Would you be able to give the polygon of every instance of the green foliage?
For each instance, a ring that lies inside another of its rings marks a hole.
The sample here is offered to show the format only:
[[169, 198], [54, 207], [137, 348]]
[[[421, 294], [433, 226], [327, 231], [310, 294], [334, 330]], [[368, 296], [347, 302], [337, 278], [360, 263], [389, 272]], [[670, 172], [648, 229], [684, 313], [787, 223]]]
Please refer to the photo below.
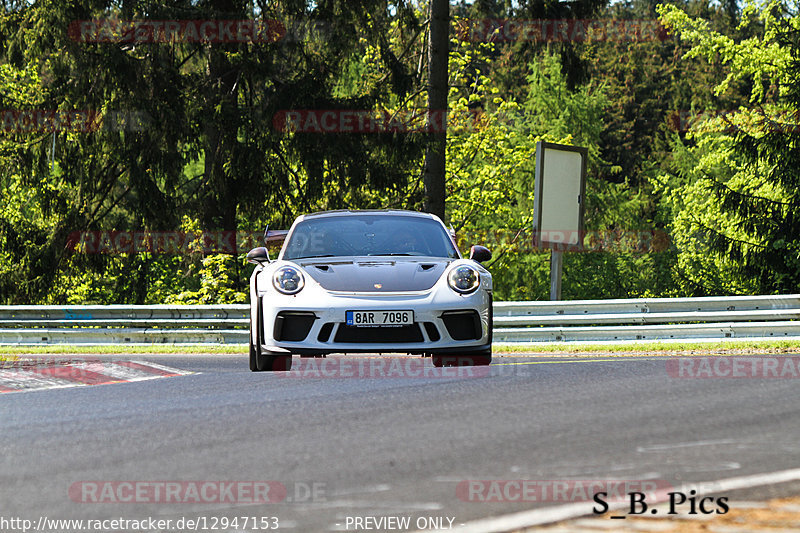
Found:
[[[72, 22], [91, 19], [158, 20], [254, 19], [252, 2], [177, 2], [164, 5], [107, 2], [66, 3], [49, 1], [21, 4], [0, 15], [0, 109], [88, 110], [102, 117], [91, 131], [34, 131], [4, 134], [0, 142], [0, 177], [5, 208], [0, 215], [0, 299], [5, 303], [112, 302], [149, 303], [163, 301], [169, 294], [200, 290], [199, 259], [138, 254], [127, 256], [88, 256], [65, 249], [69, 233], [88, 231], [176, 231], [184, 216], [199, 220], [202, 230], [253, 230], [286, 225], [300, 212], [351, 207], [382, 207], [389, 197], [405, 202], [422, 148], [421, 136], [352, 134], [287, 133], [273, 126], [273, 118], [279, 110], [348, 108], [368, 109], [404, 100], [418, 82], [416, 71], [397, 57], [420, 40], [415, 8], [401, 4], [388, 11], [382, 1], [347, 1], [316, 3], [281, 2], [262, 6], [261, 17], [283, 21], [294, 33], [284, 40], [248, 43], [145, 42], [139, 43], [81, 42], [68, 35]], [[235, 290], [246, 287], [246, 271], [236, 268]], [[134, 115], [146, 120], [134, 128], [124, 118]]]
[[790, 66], [795, 56], [785, 42], [781, 42], [781, 36], [790, 28], [800, 31], [800, 20], [796, 16], [787, 18], [781, 3], [774, 0], [762, 6], [747, 0], [739, 28], [745, 27], [756, 18], [764, 33], [738, 41], [712, 29], [708, 21], [694, 18], [674, 5], [660, 5], [658, 9], [663, 25], [680, 34], [681, 39], [694, 44], [684, 57], [691, 58], [701, 57], [728, 67], [728, 75], [714, 87], [716, 95], [722, 94], [731, 87], [732, 82], [739, 79], [749, 79], [753, 81], [750, 102], [755, 103], [763, 101], [767, 96], [767, 90], [776, 83], [783, 94], [790, 90], [791, 72]]
[[200, 277], [200, 288], [195, 291], [185, 291], [178, 294], [168, 295], [165, 299], [166, 304], [215, 304], [244, 303], [248, 301], [248, 297], [246, 293], [238, 289], [236, 281], [242, 258], [221, 254], [214, 254], [205, 257], [202, 261], [202, 266], [199, 273]]
[[[586, 224], [590, 230], [643, 229], [641, 214], [649, 202], [642, 193], [631, 189], [627, 183], [612, 183], [597, 178], [598, 169], [608, 164], [601, 159], [600, 141], [605, 110], [610, 104], [603, 85], [585, 84], [570, 90], [558, 57], [545, 52], [528, 66], [526, 97], [521, 103], [504, 99], [489, 77], [478, 75], [468, 78], [464, 73], [479, 72], [494, 50], [491, 45], [470, 46], [455, 42], [450, 70], [459, 76], [451, 93], [451, 110], [455, 117], [448, 144], [448, 215], [455, 228], [468, 236], [476, 236], [493, 250], [495, 259], [489, 264], [495, 278], [495, 298], [502, 300], [546, 299], [549, 295], [549, 252], [532, 252], [530, 230], [533, 212], [536, 143], [541, 140], [586, 146], [589, 152], [589, 182], [587, 186]], [[612, 252], [567, 253], [564, 266], [563, 298], [568, 299], [656, 295], [670, 287], [669, 256], [628, 252], [623, 249]], [[469, 115], [469, 106], [481, 102], [483, 111], [464, 125], [457, 120]], [[466, 247], [474, 242], [461, 242]]]
[[708, 29], [704, 22], [692, 19], [673, 7], [661, 6], [660, 11], [666, 24], [694, 45], [689, 54], [721, 62], [729, 68], [728, 74], [716, 87], [716, 93], [726, 92], [734, 81], [747, 80], [751, 87], [749, 99], [758, 108], [746, 109], [697, 125], [691, 147], [675, 139], [673, 176], [664, 177], [665, 204], [682, 247], [677, 268], [679, 274], [693, 284], [696, 292], [751, 293], [796, 292], [800, 286], [800, 222], [796, 215], [800, 209], [800, 135], [796, 122], [800, 107], [800, 15], [784, 12], [780, 4], [772, 3], [763, 6], [747, 5], [742, 18], [743, 25], [756, 18], [764, 29], [760, 34], [738, 41]]
[[[679, 137], [674, 138], [673, 167], [676, 175], [663, 174], [658, 192], [662, 193], [661, 207], [667, 212], [674, 243], [679, 251], [674, 271], [677, 279], [683, 280], [684, 295], [695, 296], [729, 294], [752, 294], [759, 289], [753, 279], [741, 275], [738, 264], [727, 257], [713, 255], [709, 241], [715, 232], [731, 231], [735, 226], [734, 218], [722, 212], [712, 191], [711, 182], [717, 180], [731, 184], [746, 183], [754, 178], [751, 173], [741, 171], [742, 165], [741, 157], [733, 148], [733, 141], [730, 137], [718, 134], [702, 136], [696, 146], [688, 146]], [[739, 232], [736, 237], [745, 237]]]
[[[92, 111], [99, 117], [91, 129], [0, 130], [0, 303], [204, 303], [245, 301], [249, 269], [241, 256], [208, 254], [197, 248], [188, 253], [85, 254], [66, 247], [70, 234], [87, 231], [262, 231], [265, 225], [285, 229], [297, 214], [323, 209], [392, 207], [418, 209], [423, 205], [422, 167], [427, 137], [425, 131], [329, 134], [281, 131], [272, 120], [282, 110], [317, 109], [383, 110], [401, 115], [423, 109], [427, 100], [427, 4], [370, 0], [318, 2], [193, 2], [182, 0], [161, 5], [107, 1], [66, 3], [49, 0], [0, 8], [0, 109]], [[475, 2], [450, 6], [455, 18], [588, 19], [647, 20], [659, 14], [675, 38], [586, 42], [469, 42], [455, 35], [451, 43], [447, 168], [447, 221], [462, 235], [462, 247], [481, 242], [492, 247], [497, 299], [546, 299], [549, 292], [549, 253], [530, 249], [536, 141], [582, 145], [589, 149], [586, 228], [607, 236], [634, 230], [669, 230], [674, 247], [658, 253], [631, 252], [622, 247], [565, 255], [563, 295], [567, 299], [796, 291], [800, 277], [800, 131], [784, 123], [800, 110], [800, 18], [775, 2], [764, 5], [705, 1], [656, 6], [650, 0], [605, 4], [596, 0], [563, 3]], [[291, 29], [290, 39], [258, 43], [90, 43], [69, 37], [72, 21], [113, 18], [128, 20], [258, 18], [281, 20]], [[675, 130], [675, 116], [683, 111], [740, 110], [696, 125], [690, 132]]]

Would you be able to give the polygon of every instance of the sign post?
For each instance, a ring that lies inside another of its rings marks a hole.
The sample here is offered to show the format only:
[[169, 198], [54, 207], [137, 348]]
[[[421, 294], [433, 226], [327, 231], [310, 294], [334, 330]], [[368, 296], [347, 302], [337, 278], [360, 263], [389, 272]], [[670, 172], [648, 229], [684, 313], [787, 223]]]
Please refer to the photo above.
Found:
[[561, 290], [562, 268], [563, 252], [551, 249], [550, 266], [551, 277], [550, 300], [553, 301], [561, 300]]
[[539, 141], [536, 148], [534, 215], [533, 241], [536, 248], [551, 248], [551, 300], [561, 300], [562, 255], [565, 250], [582, 250], [584, 233], [584, 198], [588, 152], [587, 148]]

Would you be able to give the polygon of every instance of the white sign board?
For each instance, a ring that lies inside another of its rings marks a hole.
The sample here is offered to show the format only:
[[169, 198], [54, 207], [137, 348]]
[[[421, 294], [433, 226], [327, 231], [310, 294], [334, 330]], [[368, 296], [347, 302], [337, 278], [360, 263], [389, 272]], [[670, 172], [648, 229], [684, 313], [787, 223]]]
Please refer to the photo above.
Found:
[[584, 232], [583, 223], [583, 213], [587, 152], [586, 148], [543, 142], [538, 142], [536, 154], [534, 212], [534, 246], [563, 251], [568, 250], [578, 250], [582, 248]]

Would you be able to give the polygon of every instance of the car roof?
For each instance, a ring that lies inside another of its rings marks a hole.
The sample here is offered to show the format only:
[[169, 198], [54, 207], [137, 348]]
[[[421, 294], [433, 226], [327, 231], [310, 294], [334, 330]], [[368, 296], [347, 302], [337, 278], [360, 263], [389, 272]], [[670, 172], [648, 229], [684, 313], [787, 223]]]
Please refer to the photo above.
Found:
[[[343, 217], [351, 215], [397, 215], [411, 217], [423, 218], [436, 221], [445, 229], [458, 256], [462, 257], [455, 242], [455, 233], [453, 229], [447, 229], [440, 218], [434, 214], [415, 211], [396, 209], [368, 209], [360, 210], [344, 209], [342, 210], [336, 210], [322, 211], [298, 216], [293, 223], [290, 232], [301, 222], [308, 219], [328, 217]], [[283, 259], [284, 248], [282, 248], [280, 254], [280, 258]]]
[[322, 217], [331, 217], [353, 215], [387, 215], [385, 214], [417, 217], [433, 219], [439, 220], [434, 214], [406, 210], [392, 209], [375, 209], [355, 210], [345, 209], [343, 210], [334, 210], [317, 212], [303, 215], [297, 218], [304, 219]]

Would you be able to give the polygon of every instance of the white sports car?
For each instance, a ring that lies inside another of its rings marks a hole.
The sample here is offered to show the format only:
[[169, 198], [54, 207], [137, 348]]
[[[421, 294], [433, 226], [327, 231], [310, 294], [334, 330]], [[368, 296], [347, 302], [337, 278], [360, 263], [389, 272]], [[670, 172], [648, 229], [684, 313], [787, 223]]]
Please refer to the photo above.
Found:
[[277, 260], [271, 260], [265, 248], [255, 248], [248, 253], [247, 260], [257, 265], [250, 279], [251, 311], [250, 344], [250, 370], [255, 371], [290, 370], [292, 353], [304, 356], [320, 356], [330, 353], [374, 352], [379, 353], [397, 352], [432, 356], [433, 365], [488, 365], [491, 361], [492, 322], [492, 276], [480, 263], [491, 258], [490, 251], [481, 246], [470, 247], [470, 259], [462, 258], [450, 233], [439, 218], [430, 214], [396, 210], [322, 212], [298, 217], [289, 230]]

